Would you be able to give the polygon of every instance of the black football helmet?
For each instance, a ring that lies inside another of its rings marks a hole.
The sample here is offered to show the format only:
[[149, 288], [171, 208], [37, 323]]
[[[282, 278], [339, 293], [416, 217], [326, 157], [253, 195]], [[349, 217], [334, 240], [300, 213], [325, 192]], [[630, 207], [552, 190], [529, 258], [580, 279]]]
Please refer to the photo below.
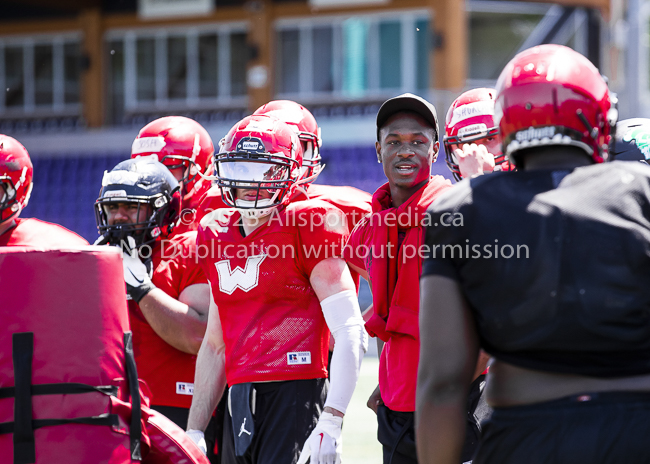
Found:
[[650, 158], [650, 119], [644, 118], [633, 118], [620, 121], [616, 126], [616, 133], [612, 145], [612, 150], [613, 160], [640, 161], [648, 162]]
[[[101, 237], [96, 244], [124, 245], [129, 236], [134, 239], [136, 248], [151, 243], [161, 236], [167, 236], [171, 233], [179, 213], [180, 201], [180, 186], [169, 170], [154, 157], [140, 157], [121, 162], [110, 171], [104, 173], [99, 197], [95, 203], [96, 224]], [[134, 223], [108, 225], [108, 209], [109, 205], [118, 203], [138, 203], [138, 218], [142, 208], [148, 208], [146, 220]]]

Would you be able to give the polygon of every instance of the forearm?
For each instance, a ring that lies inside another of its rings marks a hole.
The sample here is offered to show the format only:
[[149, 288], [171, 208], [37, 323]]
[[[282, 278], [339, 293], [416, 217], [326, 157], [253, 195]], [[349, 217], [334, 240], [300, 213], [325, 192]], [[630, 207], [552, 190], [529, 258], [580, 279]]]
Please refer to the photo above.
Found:
[[424, 276], [420, 282], [420, 311], [419, 315], [420, 345], [420, 357], [416, 398], [416, 433], [419, 462], [428, 464], [437, 463], [458, 464], [465, 438], [467, 396], [478, 362], [479, 342], [471, 312], [457, 281], [441, 276]]
[[[430, 364], [420, 363], [418, 377], [418, 385], [416, 397], [416, 431], [417, 447], [419, 462], [430, 464], [459, 464], [465, 438], [467, 398], [472, 377], [477, 358], [475, 352], [466, 355], [467, 362], [457, 364], [465, 364], [463, 369], [450, 369], [445, 360]], [[421, 352], [420, 357], [425, 356], [425, 352]], [[451, 355], [446, 355], [447, 359], [454, 357]]]
[[222, 396], [226, 385], [225, 366], [225, 355], [223, 346], [216, 348], [212, 347], [208, 342], [204, 342], [201, 346], [197, 358], [194, 382], [194, 390], [191, 407], [189, 413], [187, 429], [204, 431], [208, 424], [212, 415]]
[[418, 462], [424, 464], [457, 464], [461, 462], [460, 458], [465, 438], [466, 418], [466, 396], [457, 395], [457, 399], [452, 401], [449, 397], [445, 402], [435, 403], [436, 399], [419, 401], [416, 413], [416, 435]]
[[186, 353], [195, 354], [199, 351], [206, 327], [207, 321], [207, 316], [199, 313], [191, 307], [171, 297], [159, 289], [154, 289], [142, 298], [139, 304], [141, 310], [145, 318], [154, 331], [166, 342], [175, 348]]

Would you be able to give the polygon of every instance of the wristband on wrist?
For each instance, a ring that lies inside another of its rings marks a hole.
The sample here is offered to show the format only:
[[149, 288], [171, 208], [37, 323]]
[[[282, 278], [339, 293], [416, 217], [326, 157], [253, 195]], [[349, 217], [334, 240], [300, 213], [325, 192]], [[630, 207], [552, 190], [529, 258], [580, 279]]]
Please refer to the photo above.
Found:
[[147, 282], [142, 285], [137, 287], [126, 284], [127, 290], [127, 294], [131, 300], [139, 304], [143, 297], [145, 296], [154, 289], [157, 288], [152, 282]]

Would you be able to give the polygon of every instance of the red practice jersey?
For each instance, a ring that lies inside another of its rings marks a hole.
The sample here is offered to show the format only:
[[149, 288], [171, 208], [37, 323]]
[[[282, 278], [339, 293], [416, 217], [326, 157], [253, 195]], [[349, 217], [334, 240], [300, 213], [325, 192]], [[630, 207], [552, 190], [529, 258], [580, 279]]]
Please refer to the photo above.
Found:
[[323, 316], [319, 301], [310, 284], [310, 276], [315, 266], [324, 259], [339, 256], [348, 233], [342, 211], [327, 203], [315, 200], [292, 203], [275, 211], [269, 221], [244, 238], [241, 230], [239, 213], [232, 209], [222, 209], [204, 218], [198, 233], [199, 254], [209, 256], [201, 262], [212, 288], [212, 293], [218, 308], [224, 336], [227, 380], [229, 385], [247, 382], [278, 381], [326, 377], [329, 332]]
[[[145, 380], [152, 393], [151, 405], [189, 408], [191, 404], [196, 357], [178, 350], [159, 337], [148, 323], [135, 302], [129, 301], [129, 312], [133, 338], [134, 350], [139, 378]], [[191, 285], [208, 283], [196, 257], [196, 231], [184, 234], [175, 235], [156, 246], [152, 253], [153, 271], [152, 282], [172, 298], [178, 299], [183, 290]]]
[[75, 233], [59, 225], [43, 221], [33, 218], [18, 219], [16, 221], [16, 226], [8, 230], [0, 236], [0, 246], [24, 246], [41, 248], [46, 249], [55, 249], [69, 247], [84, 246], [89, 245], [87, 241]]

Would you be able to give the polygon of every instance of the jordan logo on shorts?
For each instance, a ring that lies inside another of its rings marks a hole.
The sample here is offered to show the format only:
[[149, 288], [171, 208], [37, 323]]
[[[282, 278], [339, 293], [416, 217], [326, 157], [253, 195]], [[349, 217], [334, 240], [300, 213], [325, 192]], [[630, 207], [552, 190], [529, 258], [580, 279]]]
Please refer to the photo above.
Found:
[[241, 426], [240, 431], [238, 435], [239, 438], [242, 434], [243, 433], [247, 433], [245, 434], [251, 435], [251, 433], [245, 429], [246, 418], [244, 418], [244, 420]]
[[219, 287], [222, 292], [230, 295], [238, 288], [242, 289], [245, 293], [258, 286], [259, 273], [260, 265], [268, 255], [262, 254], [263, 255], [251, 256], [247, 258], [244, 269], [238, 266], [232, 271], [229, 259], [220, 261], [215, 264], [219, 278]]

